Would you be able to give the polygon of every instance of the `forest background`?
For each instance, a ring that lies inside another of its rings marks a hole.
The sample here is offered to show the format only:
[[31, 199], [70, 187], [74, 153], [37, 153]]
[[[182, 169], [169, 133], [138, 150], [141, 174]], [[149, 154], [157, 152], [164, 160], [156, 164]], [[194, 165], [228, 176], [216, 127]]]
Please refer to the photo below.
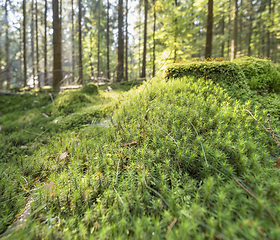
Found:
[[214, 1], [198, 0], [186, 1], [172, 0], [108, 1], [96, 0], [92, 1], [24, 0], [0, 0], [0, 90], [14, 90], [27, 86], [34, 87], [41, 87], [48, 85], [55, 87], [64, 84], [110, 81], [116, 82], [139, 79], [144, 79], [154, 76], [157, 69], [167, 62], [179, 62], [191, 59], [214, 58], [230, 60], [240, 56], [256, 56], [269, 58], [275, 62], [279, 62], [280, 36], [279, 12], [280, 4], [275, 0], [228, 0]]

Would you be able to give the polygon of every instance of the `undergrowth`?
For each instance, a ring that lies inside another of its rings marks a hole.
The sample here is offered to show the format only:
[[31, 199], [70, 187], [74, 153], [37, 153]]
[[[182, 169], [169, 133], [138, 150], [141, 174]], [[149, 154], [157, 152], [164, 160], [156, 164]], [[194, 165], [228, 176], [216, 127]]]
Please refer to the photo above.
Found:
[[[279, 222], [280, 208], [278, 202], [280, 198], [279, 187], [279, 173], [273, 168], [278, 149], [271, 137], [245, 110], [249, 109], [261, 122], [265, 121], [266, 111], [248, 101], [239, 101], [213, 81], [201, 78], [187, 77], [165, 80], [160, 76], [130, 91], [110, 104], [105, 110], [107, 118], [102, 120], [94, 115], [93, 124], [85, 124], [74, 132], [70, 125], [70, 131], [65, 131], [49, 140], [47, 144], [35, 150], [35, 154], [17, 160], [18, 174], [11, 174], [15, 166], [2, 164], [1, 181], [1, 219], [2, 233], [6, 228], [3, 224], [10, 224], [18, 218], [14, 215], [23, 212], [24, 203], [29, 202], [31, 206], [30, 215], [25, 220], [25, 224], [18, 226], [3, 237], [13, 239], [187, 239], [278, 239], [280, 232], [262, 204], [270, 210]], [[257, 202], [234, 181], [233, 176], [257, 197]], [[234, 86], [247, 83], [237, 79]], [[57, 123], [62, 119], [66, 121], [67, 117], [61, 117]], [[14, 183], [12, 188], [9, 181]]]

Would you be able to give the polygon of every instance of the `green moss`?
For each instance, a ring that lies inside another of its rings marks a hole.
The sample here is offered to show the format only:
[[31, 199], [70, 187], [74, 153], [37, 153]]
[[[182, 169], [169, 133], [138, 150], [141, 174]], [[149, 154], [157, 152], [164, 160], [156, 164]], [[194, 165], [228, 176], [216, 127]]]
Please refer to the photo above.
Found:
[[252, 90], [274, 92], [280, 93], [280, 73], [275, 66], [272, 61], [265, 59], [259, 59], [251, 57], [241, 57], [243, 58], [238, 58], [233, 61], [235, 63], [240, 66], [246, 77], [247, 81], [249, 85]]
[[89, 83], [81, 89], [81, 92], [89, 94], [98, 94], [98, 85], [97, 85], [93, 83]]

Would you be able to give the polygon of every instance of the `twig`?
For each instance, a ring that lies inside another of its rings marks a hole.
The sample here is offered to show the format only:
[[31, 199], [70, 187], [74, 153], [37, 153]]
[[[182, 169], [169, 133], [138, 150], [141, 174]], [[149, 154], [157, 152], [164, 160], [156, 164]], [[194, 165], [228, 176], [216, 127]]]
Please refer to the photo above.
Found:
[[[245, 187], [234, 177], [233, 176], [234, 181], [244, 190], [257, 201], [258, 201], [256, 197], [255, 197], [253, 193], [252, 193]], [[261, 203], [261, 204], [263, 207], [273, 220], [276, 226], [279, 228], [279, 225], [275, 218], [271, 213], [266, 207], [265, 205]]]
[[120, 147], [130, 146], [135, 145], [137, 145], [137, 142], [135, 141], [133, 142], [120, 145]]
[[35, 133], [33, 132], [28, 131], [24, 129], [20, 128], [22, 130], [28, 133], [33, 134], [39, 136], [43, 136], [45, 135]]
[[255, 118], [251, 112], [249, 110], [245, 109], [245, 111], [249, 112], [249, 113], [263, 128], [268, 132], [272, 134], [272, 137], [273, 139], [276, 143], [279, 149], [279, 153], [280, 151], [280, 144], [277, 138], [277, 137], [280, 138], [280, 136], [274, 133], [274, 132], [271, 126], [270, 115], [271, 114], [267, 114], [268, 120], [267, 118], [268, 125], [269, 123], [269, 128], [266, 128], [259, 120]]
[[52, 94], [50, 92], [49, 95], [51, 98], [53, 104], [54, 104], [54, 100]]
[[168, 227], [168, 229], [166, 233], [166, 238], [167, 236], [177, 221], [177, 220], [176, 216], [173, 221], [172, 221]]

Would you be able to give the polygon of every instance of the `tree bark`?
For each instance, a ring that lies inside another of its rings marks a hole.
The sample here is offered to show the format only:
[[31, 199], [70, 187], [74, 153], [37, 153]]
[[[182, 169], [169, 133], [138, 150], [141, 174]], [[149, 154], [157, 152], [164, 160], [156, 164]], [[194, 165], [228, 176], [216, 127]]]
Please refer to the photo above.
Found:
[[24, 66], [24, 87], [27, 86], [27, 66], [26, 49], [26, 0], [23, 0], [23, 50]]
[[73, 0], [71, 0], [72, 12], [71, 16], [72, 26], [72, 32], [71, 30], [72, 34], [72, 83], [74, 83], [75, 73], [75, 46], [74, 37], [75, 35], [74, 28], [75, 30], [74, 25], [74, 4]]
[[[178, 31], [177, 20], [178, 22], [177, 17], [175, 17], [175, 21], [174, 22], [175, 26], [174, 39], [174, 63], [176, 62], [177, 56], [177, 33]], [[178, 5], [177, 0], [175, 0], [175, 9]]]
[[[2, 65], [2, 45], [0, 40], [0, 90], [4, 89], [3, 88], [2, 71], [1, 73]], [[2, 28], [0, 28], [0, 39], [1, 41], [2, 33]]]
[[238, 48], [239, 50], [241, 56], [242, 54], [242, 35], [243, 25], [242, 18], [243, 14], [242, 16], [242, 11], [241, 6], [242, 8], [242, 2], [243, 4], [242, 0], [240, 0], [240, 4], [239, 9], [240, 9], [239, 22], [239, 31], [238, 38], [239, 38], [238, 42], [237, 46], [238, 44]]
[[213, 0], [208, 0], [208, 8], [207, 21], [207, 25], [206, 42], [205, 55], [205, 59], [211, 58], [212, 54], [212, 43], [213, 25]]
[[153, 19], [153, 71], [152, 75], [154, 78], [155, 74], [155, 65], [156, 57], [155, 53], [156, 47], [155, 39], [156, 25], [156, 8], [155, 6], [156, 2], [157, 1], [153, 0], [154, 9], [152, 10], [154, 10]]
[[38, 86], [40, 89], [41, 85], [40, 78], [40, 74], [39, 57], [39, 49], [38, 32], [38, 0], [36, 0], [35, 10], [36, 16], [36, 27], [35, 25], [36, 29], [36, 56], [37, 76]]
[[31, 3], [31, 52], [32, 64], [31, 62], [32, 68], [33, 85], [34, 89], [36, 87], [35, 80], [35, 63], [34, 59], [35, 61], [34, 54], [34, 0], [32, 0]]
[[109, 15], [110, 5], [109, 0], [107, 0], [107, 32], [106, 36], [107, 40], [106, 43], [107, 41], [107, 78], [110, 79], [110, 20]]
[[6, 31], [6, 40], [5, 44], [6, 52], [6, 72], [7, 88], [9, 91], [10, 87], [10, 80], [11, 82], [10, 75], [10, 64], [11, 66], [10, 59], [10, 54], [9, 49], [10, 45], [9, 34], [9, 30], [8, 13], [8, 0], [6, 0], [5, 7], [5, 15]]
[[57, 0], [53, 0], [53, 56], [54, 54], [53, 59], [54, 59], [53, 64], [53, 88], [58, 91], [59, 89], [62, 78], [62, 71], [61, 64], [62, 66], [61, 59], [61, 36], [60, 38], [61, 32], [61, 27], [59, 15], [59, 1]]
[[231, 26], [231, 19], [230, 15], [231, 7], [231, 0], [229, 0], [228, 5], [229, 5], [228, 12], [228, 34], [227, 49], [227, 57], [228, 61], [230, 57], [230, 40], [231, 36], [230, 38]]
[[125, 49], [125, 81], [128, 81], [128, 0], [126, 0], [126, 34]]
[[101, 77], [100, 76], [100, 34], [101, 30], [100, 25], [100, 21], [101, 15], [100, 17], [101, 11], [101, 0], [98, 0], [98, 39], [97, 46], [98, 44], [97, 49], [97, 78]]
[[82, 12], [82, 5], [81, 1], [83, 0], [78, 0], [79, 8], [78, 22], [79, 32], [79, 83], [82, 84], [83, 84], [83, 74], [82, 57], [82, 28], [81, 24]]
[[124, 47], [123, 28], [123, 0], [119, 0], [118, 5], [118, 51], [117, 70], [117, 82], [121, 82], [124, 78]]
[[271, 49], [270, 42], [270, 35], [271, 19], [271, 14], [272, 10], [271, 5], [271, 0], [268, 0], [269, 14], [269, 16], [267, 22], [268, 22], [267, 27], [267, 58], [270, 58], [270, 49], [271, 51], [270, 47]]
[[251, 56], [251, 42], [252, 32], [253, 18], [252, 20], [253, 15], [253, 11], [252, 0], [249, 0], [249, 18], [248, 23], [249, 21], [248, 32], [248, 53], [247, 51], [248, 56]]
[[44, 20], [44, 24], [45, 22], [44, 27], [44, 85], [50, 85], [50, 83], [48, 81], [47, 64], [47, 9], [48, 11], [47, 4], [47, 0], [45, 0], [45, 5]]
[[147, 41], [147, 20], [148, 4], [148, 0], [144, 0], [144, 33], [143, 38], [144, 36], [143, 43], [143, 52], [142, 67], [142, 71], [141, 78], [146, 78], [146, 63]]
[[221, 52], [221, 56], [223, 59], [224, 55], [224, 46], [225, 48], [224, 36], [225, 30], [224, 32], [225, 28], [225, 24], [224, 11], [224, 4], [223, 2], [222, 8], [222, 12], [221, 27], [221, 33], [223, 40], [222, 38]]
[[237, 48], [237, 43], [238, 31], [237, 33], [238, 29], [238, 0], [235, 0], [234, 3], [235, 3], [234, 6], [233, 16], [234, 20], [234, 25], [233, 36], [231, 44], [231, 59], [230, 59], [231, 61], [236, 58]]

